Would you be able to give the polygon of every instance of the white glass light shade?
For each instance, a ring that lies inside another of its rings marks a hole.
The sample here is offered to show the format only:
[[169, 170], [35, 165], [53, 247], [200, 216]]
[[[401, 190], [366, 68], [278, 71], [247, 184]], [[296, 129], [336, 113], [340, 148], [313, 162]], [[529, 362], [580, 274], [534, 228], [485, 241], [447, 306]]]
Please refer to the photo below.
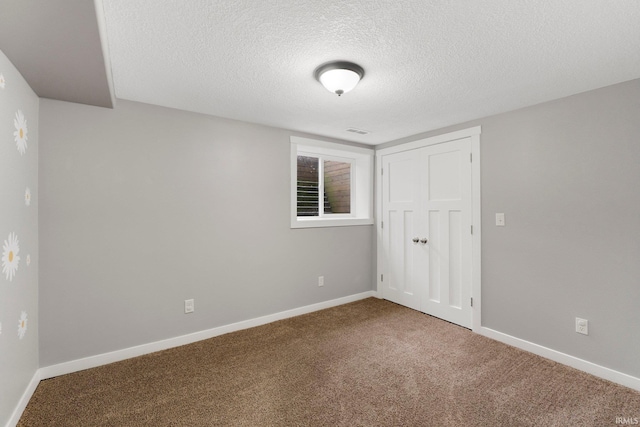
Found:
[[352, 90], [358, 84], [360, 77], [357, 72], [345, 69], [332, 69], [334, 70], [329, 70], [320, 75], [319, 80], [325, 88], [331, 92], [339, 94], [346, 93]]
[[339, 96], [354, 89], [364, 75], [364, 69], [356, 64], [344, 61], [336, 61], [338, 62], [327, 63], [319, 67], [315, 72], [316, 79], [330, 92], [335, 93]]

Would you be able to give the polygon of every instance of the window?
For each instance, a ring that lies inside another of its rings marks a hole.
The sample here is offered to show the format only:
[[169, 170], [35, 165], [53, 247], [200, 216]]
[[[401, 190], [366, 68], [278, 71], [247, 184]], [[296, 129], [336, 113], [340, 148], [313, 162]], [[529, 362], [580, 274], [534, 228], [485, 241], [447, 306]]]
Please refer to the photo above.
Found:
[[350, 217], [353, 194], [351, 174], [353, 159], [332, 157], [298, 152], [297, 159], [297, 217], [334, 217], [341, 214]]
[[295, 137], [291, 137], [291, 228], [357, 225], [373, 224], [372, 209], [372, 192], [373, 150], [364, 148]]

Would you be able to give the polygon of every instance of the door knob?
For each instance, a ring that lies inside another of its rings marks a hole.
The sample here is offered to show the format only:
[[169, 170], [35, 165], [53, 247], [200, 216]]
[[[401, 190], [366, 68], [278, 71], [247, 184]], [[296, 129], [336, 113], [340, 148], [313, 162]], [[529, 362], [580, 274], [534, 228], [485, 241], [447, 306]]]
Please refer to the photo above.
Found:
[[418, 237], [415, 237], [411, 240], [415, 243], [418, 243], [420, 241]]
[[425, 244], [429, 241], [428, 240], [427, 238], [423, 238], [419, 240], [421, 242], [419, 243]]

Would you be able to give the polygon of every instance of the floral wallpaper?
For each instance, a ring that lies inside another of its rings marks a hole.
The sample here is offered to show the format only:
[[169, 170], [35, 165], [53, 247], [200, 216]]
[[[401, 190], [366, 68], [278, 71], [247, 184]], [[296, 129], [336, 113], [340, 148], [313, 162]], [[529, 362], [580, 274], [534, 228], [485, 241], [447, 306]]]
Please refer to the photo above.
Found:
[[38, 336], [37, 332], [38, 282], [38, 216], [37, 212], [38, 166], [38, 155], [37, 151], [39, 99], [6, 56], [0, 50], [0, 246], [0, 379], [0, 425], [5, 425], [38, 368]]
[[2, 272], [6, 274], [6, 280], [12, 281], [17, 271], [20, 259], [19, 252], [19, 243], [15, 233], [10, 233], [8, 239], [4, 241], [3, 247], [2, 262]]
[[15, 130], [14, 135], [16, 143], [17, 148], [21, 155], [25, 154], [27, 146], [27, 136], [28, 132], [26, 120], [21, 110], [16, 111], [16, 117], [14, 121]]

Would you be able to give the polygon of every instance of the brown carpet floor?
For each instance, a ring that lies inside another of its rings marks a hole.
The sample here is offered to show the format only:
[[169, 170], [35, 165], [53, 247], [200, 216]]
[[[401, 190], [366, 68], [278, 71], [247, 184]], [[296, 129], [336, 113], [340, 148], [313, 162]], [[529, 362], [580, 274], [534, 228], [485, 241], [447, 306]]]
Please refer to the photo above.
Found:
[[385, 301], [372, 298], [309, 314], [100, 367], [41, 381], [18, 426], [439, 426], [616, 426], [616, 417], [640, 417], [640, 393], [489, 339], [443, 321]]

